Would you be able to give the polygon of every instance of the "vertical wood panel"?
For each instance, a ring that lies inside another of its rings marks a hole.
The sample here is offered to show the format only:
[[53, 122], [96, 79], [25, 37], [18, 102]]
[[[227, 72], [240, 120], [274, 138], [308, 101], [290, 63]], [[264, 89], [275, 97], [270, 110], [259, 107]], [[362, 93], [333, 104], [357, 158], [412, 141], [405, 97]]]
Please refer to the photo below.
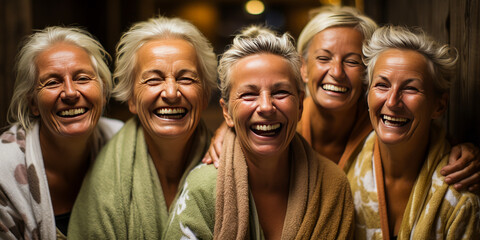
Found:
[[450, 0], [451, 18], [451, 30], [450, 34], [451, 44], [457, 48], [459, 52], [459, 60], [455, 77], [455, 84], [452, 88], [450, 105], [449, 122], [450, 129], [453, 134], [458, 140], [474, 142], [478, 145], [480, 144], [480, 45], [480, 0]]
[[31, 4], [30, 0], [0, 0], [0, 130], [6, 126], [6, 115], [12, 94], [14, 83], [14, 77], [13, 72], [15, 57], [19, 43], [24, 36], [31, 32]]

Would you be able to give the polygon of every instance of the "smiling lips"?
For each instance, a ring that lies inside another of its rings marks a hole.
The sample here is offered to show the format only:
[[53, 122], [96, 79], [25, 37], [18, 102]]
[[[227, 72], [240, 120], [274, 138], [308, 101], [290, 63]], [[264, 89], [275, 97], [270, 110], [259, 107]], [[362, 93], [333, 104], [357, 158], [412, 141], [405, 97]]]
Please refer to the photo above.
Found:
[[335, 85], [331, 84], [324, 84], [320, 87], [325, 90], [334, 92], [339, 93], [346, 93], [348, 90], [348, 88]]
[[69, 118], [70, 117], [75, 117], [84, 114], [89, 109], [85, 108], [73, 108], [75, 109], [70, 109], [61, 111], [56, 114], [61, 117], [65, 117]]
[[406, 125], [410, 120], [410, 119], [398, 117], [395, 117], [381, 114], [381, 118], [383, 122], [386, 126], [399, 127]]
[[155, 111], [155, 113], [158, 117], [166, 119], [180, 119], [184, 117], [186, 115], [187, 111], [185, 108], [178, 107], [174, 108], [170, 108], [164, 107], [165, 108], [160, 108]]
[[251, 126], [251, 129], [255, 134], [263, 136], [271, 136], [275, 135], [279, 133], [281, 129], [281, 124], [279, 123], [275, 123], [277, 124], [255, 124]]

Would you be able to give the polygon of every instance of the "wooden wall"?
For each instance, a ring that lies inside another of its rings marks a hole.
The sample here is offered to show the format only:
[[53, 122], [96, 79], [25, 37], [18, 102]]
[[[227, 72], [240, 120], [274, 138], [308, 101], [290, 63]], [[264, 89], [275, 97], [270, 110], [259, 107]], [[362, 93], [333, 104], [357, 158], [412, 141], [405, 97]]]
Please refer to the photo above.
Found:
[[[449, 131], [456, 141], [469, 141], [480, 145], [480, 7], [480, 0], [363, 0], [363, 8], [365, 12], [380, 24], [388, 23], [422, 27], [441, 42], [448, 43], [456, 47], [460, 54], [458, 68], [451, 91], [450, 105], [447, 117]], [[6, 113], [13, 89], [13, 64], [19, 41], [34, 28], [43, 28], [45, 24], [53, 25], [61, 23], [66, 24], [77, 23], [83, 26], [99, 38], [109, 52], [113, 54], [114, 46], [122, 31], [134, 21], [145, 19], [159, 13], [165, 14], [173, 10], [176, 5], [166, 2], [155, 0], [141, 0], [136, 2], [108, 0], [101, 1], [91, 0], [78, 1], [74, 0], [55, 1], [51, 0], [0, 0], [0, 129], [6, 125]], [[311, 5], [301, 5], [287, 1], [274, 0], [265, 2], [276, 2], [284, 4], [291, 11], [286, 15], [290, 18], [298, 19], [305, 14], [304, 8]], [[108, 110], [118, 110], [112, 116], [121, 118], [128, 114], [126, 108], [113, 102]], [[82, 13], [95, 8], [93, 16], [83, 17]], [[212, 4], [218, 5], [223, 2], [219, 0], [211, 0]], [[296, 35], [297, 30], [293, 29], [287, 29]], [[302, 24], [298, 22], [294, 24], [300, 29]], [[224, 47], [216, 47], [218, 51]], [[300, 2], [311, 2], [306, 0]]]
[[3, 127], [6, 126], [6, 115], [12, 94], [14, 83], [13, 72], [14, 64], [14, 60], [17, 50], [17, 45], [25, 35], [31, 32], [31, 9], [30, 0], [0, 0], [0, 132]]
[[381, 25], [388, 23], [421, 27], [440, 42], [450, 44], [458, 50], [459, 56], [457, 70], [450, 93], [450, 104], [447, 119], [450, 134], [455, 142], [472, 142], [480, 146], [480, 15], [480, 0], [404, 0], [400, 1], [394, 0], [381, 1], [377, 0], [365, 0], [365, 12]]

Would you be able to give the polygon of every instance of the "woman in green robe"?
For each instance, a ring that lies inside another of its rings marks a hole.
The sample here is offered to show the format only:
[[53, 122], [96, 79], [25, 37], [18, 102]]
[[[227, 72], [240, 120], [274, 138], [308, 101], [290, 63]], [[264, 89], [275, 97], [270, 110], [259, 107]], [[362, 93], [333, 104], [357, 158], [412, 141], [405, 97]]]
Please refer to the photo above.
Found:
[[70, 239], [158, 239], [163, 233], [171, 206], [175, 203], [179, 189], [186, 175], [201, 159], [209, 144], [210, 135], [200, 118], [202, 112], [207, 106], [211, 88], [216, 82], [216, 58], [211, 45], [199, 30], [191, 24], [181, 19], [158, 17], [133, 25], [122, 37], [117, 47], [116, 66], [114, 77], [118, 80], [113, 92], [116, 99], [128, 103], [129, 110], [134, 115], [102, 151], [86, 177], [73, 210], [69, 233]]

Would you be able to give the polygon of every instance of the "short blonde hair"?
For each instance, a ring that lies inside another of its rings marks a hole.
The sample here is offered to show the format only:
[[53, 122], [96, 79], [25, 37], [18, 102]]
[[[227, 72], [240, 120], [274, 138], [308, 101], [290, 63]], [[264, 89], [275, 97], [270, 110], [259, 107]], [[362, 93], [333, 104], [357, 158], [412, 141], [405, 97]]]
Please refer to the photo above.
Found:
[[30, 102], [33, 97], [37, 79], [37, 68], [35, 61], [39, 54], [58, 43], [67, 43], [82, 48], [89, 56], [96, 73], [99, 78], [105, 99], [108, 99], [112, 89], [112, 82], [111, 73], [108, 65], [109, 55], [102, 46], [91, 34], [84, 30], [76, 27], [66, 27], [54, 26], [40, 30], [29, 36], [25, 41], [17, 56], [15, 69], [16, 71], [16, 77], [13, 95], [8, 112], [8, 121], [11, 125], [17, 122], [26, 130], [30, 128], [37, 117], [32, 115], [30, 107]]
[[264, 27], [255, 26], [251, 26], [246, 28], [239, 34], [235, 36], [233, 43], [225, 53], [221, 57], [218, 68], [220, 83], [219, 87], [221, 92], [222, 99], [228, 104], [231, 85], [230, 73], [233, 66], [241, 59], [248, 56], [261, 53], [269, 53], [283, 57], [289, 63], [291, 72], [294, 78], [298, 91], [304, 91], [304, 85], [300, 74], [301, 60], [295, 48], [293, 38], [288, 33], [278, 36], [271, 30]]
[[322, 7], [315, 11], [316, 15], [309, 21], [302, 31], [298, 39], [298, 43], [297, 50], [304, 59], [307, 59], [308, 48], [310, 47], [311, 41], [315, 35], [324, 30], [332, 27], [349, 26], [359, 31], [363, 36], [364, 40], [369, 39], [377, 27], [377, 24], [370, 18], [362, 14], [354, 8], [350, 7], [336, 7], [330, 6], [328, 7]]
[[116, 83], [113, 92], [114, 97], [121, 102], [127, 102], [133, 95], [133, 88], [135, 69], [137, 58], [136, 54], [140, 47], [150, 40], [176, 38], [185, 40], [192, 44], [195, 50], [198, 59], [204, 92], [207, 99], [210, 97], [211, 90], [216, 84], [216, 74], [217, 60], [212, 46], [205, 36], [192, 24], [182, 19], [176, 18], [169, 18], [161, 16], [134, 24], [121, 38], [117, 46], [116, 61], [114, 76]]
[[455, 70], [458, 54], [455, 48], [452, 48], [447, 45], [441, 45], [419, 28], [408, 28], [400, 26], [392, 26], [388, 25], [377, 29], [370, 40], [365, 42], [363, 48], [363, 53], [365, 57], [364, 62], [367, 67], [367, 74], [370, 86], [372, 80], [374, 68], [379, 55], [383, 52], [389, 49], [398, 49], [413, 50], [425, 56], [429, 67], [429, 73], [432, 78], [436, 92], [440, 94], [448, 91], [451, 85], [451, 77]]

